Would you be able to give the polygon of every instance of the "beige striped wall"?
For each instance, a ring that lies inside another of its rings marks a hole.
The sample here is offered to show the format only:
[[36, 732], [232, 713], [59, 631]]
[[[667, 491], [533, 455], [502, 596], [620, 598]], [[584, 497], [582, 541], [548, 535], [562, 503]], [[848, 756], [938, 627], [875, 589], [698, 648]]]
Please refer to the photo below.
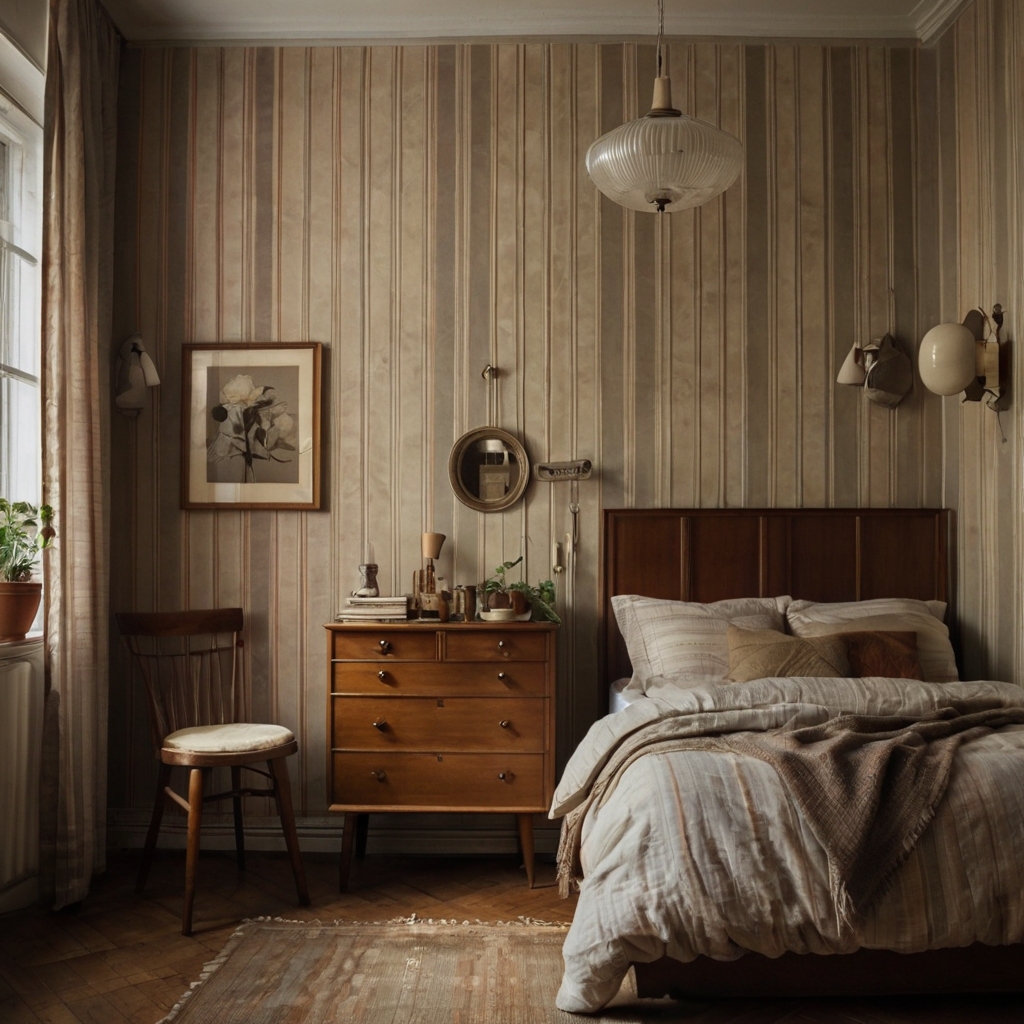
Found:
[[[1007, 309], [1003, 335], [1012, 343], [1024, 309], [1024, 10], [1012, 0], [977, 0], [941, 40], [936, 53], [942, 202], [943, 319], [960, 319], [970, 308], [981, 306], [987, 311], [998, 301]], [[984, 406], [946, 398], [947, 476], [958, 510], [960, 568], [958, 597], [966, 675], [1024, 681], [1024, 553], [1022, 547], [1024, 504], [1020, 466], [1022, 420], [1017, 409], [1024, 382], [1024, 358], [1018, 349], [1011, 360], [1012, 386], [1009, 407], [998, 418]]]
[[[599, 509], [626, 506], [941, 505], [950, 493], [942, 401], [918, 389], [893, 413], [832, 382], [852, 341], [891, 330], [912, 346], [938, 315], [950, 284], [939, 260], [940, 229], [948, 206], [934, 159], [941, 110], [935, 59], [908, 47], [698, 43], [670, 47], [677, 104], [739, 135], [746, 149], [746, 171], [728, 194], [699, 210], [665, 217], [629, 213], [598, 196], [582, 166], [593, 138], [646, 108], [653, 69], [652, 46], [557, 43], [331, 48], [181, 48], [128, 50], [121, 75], [116, 329], [142, 330], [164, 381], [140, 419], [114, 424], [115, 558], [112, 600], [119, 610], [241, 604], [248, 610], [254, 708], [296, 730], [303, 751], [293, 770], [300, 813], [311, 819], [325, 804], [325, 623], [352, 586], [366, 541], [374, 543], [384, 588], [402, 592], [419, 561], [418, 534], [427, 527], [448, 534], [441, 568], [451, 580], [474, 583], [500, 560], [524, 554], [530, 581], [549, 577], [551, 543], [569, 530], [569, 484], [532, 484], [524, 503], [505, 515], [479, 515], [454, 502], [445, 476], [448, 450], [459, 433], [490, 420], [521, 435], [534, 459], [592, 458], [598, 472], [579, 486], [580, 536], [576, 569], [558, 580], [565, 621], [560, 648], [559, 742], [562, 760], [606, 703], [595, 666]], [[180, 347], [185, 341], [320, 340], [328, 348], [323, 512], [180, 512], [178, 505]], [[132, 814], [149, 804], [152, 773], [143, 708], [117, 664], [113, 686], [111, 806]], [[501, 369], [493, 396], [479, 374], [488, 361]]]

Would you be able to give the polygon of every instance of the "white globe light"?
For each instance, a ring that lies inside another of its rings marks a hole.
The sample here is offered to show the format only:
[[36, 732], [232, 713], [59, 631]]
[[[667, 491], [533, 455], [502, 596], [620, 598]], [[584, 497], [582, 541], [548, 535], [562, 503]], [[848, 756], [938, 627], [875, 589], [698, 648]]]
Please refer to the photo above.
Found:
[[935, 326], [927, 332], [922, 340], [919, 352], [919, 370], [922, 381], [927, 388], [934, 393], [947, 396], [957, 394], [969, 386], [977, 378], [976, 351], [976, 340], [974, 334], [962, 324], [948, 323]]
[[658, 111], [615, 128], [595, 141], [586, 154], [586, 168], [596, 187], [613, 201], [630, 209], [649, 212], [673, 212], [702, 205], [728, 188], [736, 179], [743, 165], [743, 148], [734, 136], [708, 123], [683, 114], [668, 115]]

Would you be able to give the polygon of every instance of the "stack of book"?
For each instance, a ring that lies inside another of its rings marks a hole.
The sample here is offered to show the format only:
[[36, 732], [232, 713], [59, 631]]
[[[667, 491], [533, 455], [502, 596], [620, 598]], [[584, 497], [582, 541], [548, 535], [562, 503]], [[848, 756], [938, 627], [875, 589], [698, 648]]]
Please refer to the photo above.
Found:
[[357, 597], [353, 596], [346, 599], [345, 605], [336, 616], [336, 621], [378, 621], [382, 622], [405, 621], [408, 616], [409, 600], [407, 596], [391, 597]]

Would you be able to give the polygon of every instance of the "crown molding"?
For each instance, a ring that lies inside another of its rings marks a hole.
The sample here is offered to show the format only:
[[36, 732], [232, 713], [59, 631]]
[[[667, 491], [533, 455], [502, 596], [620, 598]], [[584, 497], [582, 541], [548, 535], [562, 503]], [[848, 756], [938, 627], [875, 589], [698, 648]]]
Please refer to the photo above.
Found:
[[[654, 16], [646, 17], [638, 0], [629, 0], [613, 7], [585, 0], [576, 6], [569, 0], [547, 9], [506, 4], [466, 4], [464, 10], [398, 1], [405, 9], [396, 11], [395, 5], [353, 5], [351, 9], [333, 10], [322, 2], [279, 4], [271, 3], [238, 5], [234, 0], [182, 0], [164, 7], [155, 19], [143, 0], [107, 0], [107, 7], [125, 36], [133, 42], [216, 43], [241, 40], [349, 43], [383, 41], [401, 42], [446, 39], [597, 37], [637, 40], [639, 28], [651, 28], [641, 36], [653, 35]], [[885, 40], [906, 42], [937, 37], [971, 0], [921, 0], [913, 7], [906, 3], [901, 13], [858, 11], [853, 3], [845, 14], [814, 9], [804, 13], [766, 10], [771, 4], [752, 5], [754, 10], [724, 9], [708, 0], [705, 10], [667, 10], [665, 30], [670, 36], [760, 39]], [[180, 20], [168, 16], [175, 10]]]
[[914, 33], [923, 45], [932, 45], [959, 16], [975, 0], [921, 0], [912, 11], [910, 16], [914, 23]]

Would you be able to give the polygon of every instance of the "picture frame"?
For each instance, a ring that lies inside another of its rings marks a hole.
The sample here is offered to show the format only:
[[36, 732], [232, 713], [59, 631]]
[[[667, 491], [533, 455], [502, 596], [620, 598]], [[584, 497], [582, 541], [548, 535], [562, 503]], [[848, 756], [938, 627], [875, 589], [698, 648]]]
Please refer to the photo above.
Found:
[[231, 342], [183, 345], [182, 382], [181, 506], [186, 509], [278, 509], [313, 510], [320, 509], [322, 344], [295, 342], [265, 343]]

